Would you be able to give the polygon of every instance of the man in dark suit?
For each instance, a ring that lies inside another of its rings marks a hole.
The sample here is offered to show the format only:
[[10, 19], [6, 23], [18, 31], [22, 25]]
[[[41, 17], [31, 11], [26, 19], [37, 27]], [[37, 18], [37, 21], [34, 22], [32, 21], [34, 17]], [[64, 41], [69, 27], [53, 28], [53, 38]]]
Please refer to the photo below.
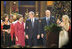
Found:
[[26, 37], [28, 41], [28, 45], [31, 46], [37, 46], [37, 38], [38, 40], [40, 36], [38, 32], [38, 21], [34, 16], [34, 12], [32, 11], [30, 11], [29, 14], [30, 19], [27, 19], [26, 22], [25, 33], [26, 31]]
[[41, 26], [41, 37], [43, 41], [43, 46], [46, 47], [46, 36], [47, 38], [46, 33], [44, 30], [44, 27], [48, 25], [48, 27], [51, 23], [55, 23], [55, 21], [54, 16], [53, 18], [50, 14], [52, 13], [48, 10], [45, 11], [46, 16], [42, 18], [41, 23], [42, 23]]

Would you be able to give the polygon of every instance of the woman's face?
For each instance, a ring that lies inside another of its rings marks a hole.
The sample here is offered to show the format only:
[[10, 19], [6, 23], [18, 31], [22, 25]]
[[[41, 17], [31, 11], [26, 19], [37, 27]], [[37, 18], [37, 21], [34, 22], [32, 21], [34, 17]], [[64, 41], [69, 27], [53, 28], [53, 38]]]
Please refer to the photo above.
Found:
[[62, 16], [62, 20], [64, 23], [65, 20]]
[[5, 19], [5, 21], [8, 21], [9, 17], [8, 19], [8, 15]]
[[21, 17], [21, 21], [23, 21], [23, 17]]
[[22, 18], [21, 16], [20, 21], [23, 22], [23, 17]]

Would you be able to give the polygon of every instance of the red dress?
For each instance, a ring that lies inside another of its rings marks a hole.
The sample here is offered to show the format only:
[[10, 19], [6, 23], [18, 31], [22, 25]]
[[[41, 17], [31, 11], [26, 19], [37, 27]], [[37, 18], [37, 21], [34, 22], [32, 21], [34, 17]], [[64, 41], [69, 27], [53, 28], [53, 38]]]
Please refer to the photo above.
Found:
[[69, 26], [69, 31], [71, 31], [71, 26]]
[[25, 46], [25, 39], [24, 32], [25, 34], [24, 25], [23, 21], [21, 25], [18, 21], [15, 25], [15, 39], [17, 35], [18, 41], [16, 41], [16, 46], [18, 44], [22, 46]]
[[1, 24], [1, 35], [2, 37], [2, 32], [3, 26]]
[[14, 24], [11, 24], [11, 39], [13, 39], [14, 29], [15, 31], [14, 27]]
[[10, 35], [11, 33], [11, 38], [13, 41], [13, 36], [15, 32], [15, 23], [18, 21], [13, 21], [15, 22], [12, 22], [11, 26], [11, 30]]
[[1, 24], [1, 29], [2, 31], [3, 27]]

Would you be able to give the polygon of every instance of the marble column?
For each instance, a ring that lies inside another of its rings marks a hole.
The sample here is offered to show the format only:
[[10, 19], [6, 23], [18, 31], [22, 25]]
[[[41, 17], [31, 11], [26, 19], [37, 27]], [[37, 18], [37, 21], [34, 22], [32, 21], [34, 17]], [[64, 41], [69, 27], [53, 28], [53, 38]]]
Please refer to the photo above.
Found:
[[1, 1], [1, 16], [3, 16], [4, 10], [4, 3], [5, 2]]
[[6, 13], [10, 15], [10, 2], [12, 1], [6, 1]]
[[45, 11], [47, 8], [47, 1], [40, 1], [40, 17], [44, 17], [45, 15]]
[[38, 11], [39, 6], [38, 5], [39, 1], [36, 1], [35, 4], [35, 13], [36, 15], [34, 16], [39, 17], [39, 9]]

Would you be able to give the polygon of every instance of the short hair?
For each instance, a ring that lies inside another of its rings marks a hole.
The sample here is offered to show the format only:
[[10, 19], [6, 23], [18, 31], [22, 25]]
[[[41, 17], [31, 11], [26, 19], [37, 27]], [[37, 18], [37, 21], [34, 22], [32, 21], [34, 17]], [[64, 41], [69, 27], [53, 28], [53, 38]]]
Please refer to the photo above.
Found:
[[8, 17], [8, 14], [4, 14], [3, 19], [4, 22], [5, 20], [5, 18]]
[[35, 12], [31, 11], [28, 13], [34, 15], [34, 13]]
[[45, 12], [50, 12], [50, 10], [46, 10]]
[[18, 14], [17, 17], [18, 20], [22, 17], [24, 16], [20, 14]]

